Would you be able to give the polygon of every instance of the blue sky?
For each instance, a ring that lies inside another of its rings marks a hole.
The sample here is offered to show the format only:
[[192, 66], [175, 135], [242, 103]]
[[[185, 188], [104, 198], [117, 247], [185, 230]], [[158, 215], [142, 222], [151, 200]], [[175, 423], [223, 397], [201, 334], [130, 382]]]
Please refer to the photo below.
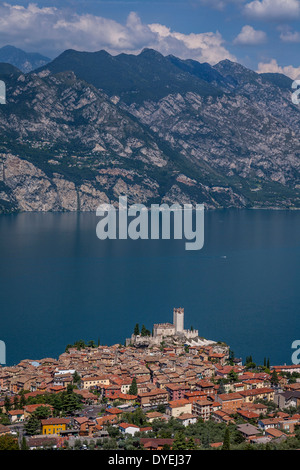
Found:
[[37, 51], [53, 58], [67, 48], [91, 51], [105, 49], [114, 55], [123, 52], [137, 54], [145, 47], [150, 47], [158, 50], [165, 55], [172, 54], [185, 59], [189, 58], [214, 64], [225, 58], [236, 61], [256, 71], [282, 72], [294, 78], [300, 76], [299, 50], [300, 40], [300, 0], [174, 0], [170, 1], [140, 0], [133, 1], [117, 0], [102, 1], [98, 0], [43, 0], [32, 3], [21, 0], [0, 2], [0, 46], [10, 44], [28, 51]]

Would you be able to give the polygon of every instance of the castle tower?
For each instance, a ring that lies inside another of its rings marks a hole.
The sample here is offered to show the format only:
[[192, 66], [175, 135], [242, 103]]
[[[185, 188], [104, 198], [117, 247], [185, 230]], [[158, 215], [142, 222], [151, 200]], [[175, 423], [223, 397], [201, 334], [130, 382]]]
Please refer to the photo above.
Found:
[[174, 308], [173, 313], [173, 324], [175, 329], [175, 333], [182, 333], [184, 330], [184, 309], [182, 308]]

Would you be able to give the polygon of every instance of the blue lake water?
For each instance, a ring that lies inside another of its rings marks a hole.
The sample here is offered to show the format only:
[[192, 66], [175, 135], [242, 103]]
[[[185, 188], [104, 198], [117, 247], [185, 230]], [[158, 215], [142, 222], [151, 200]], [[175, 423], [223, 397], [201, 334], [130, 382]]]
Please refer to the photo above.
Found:
[[7, 365], [12, 365], [23, 359], [56, 358], [64, 351], [66, 345], [79, 339], [99, 341], [103, 344], [123, 343], [131, 334], [136, 323], [143, 324], [150, 330], [155, 322], [172, 322], [173, 307], [185, 307], [185, 328], [192, 326], [205, 338], [227, 342], [238, 357], [252, 356], [257, 363], [262, 363], [265, 357], [270, 358], [271, 364], [291, 363], [291, 343], [300, 337], [299, 325], [300, 285], [300, 213], [295, 211], [267, 211], [228, 210], [205, 213], [205, 247], [199, 251], [185, 251], [184, 241], [164, 240], [116, 240], [100, 241], [96, 236], [97, 219], [95, 213], [31, 213], [0, 216], [0, 339], [6, 342]]

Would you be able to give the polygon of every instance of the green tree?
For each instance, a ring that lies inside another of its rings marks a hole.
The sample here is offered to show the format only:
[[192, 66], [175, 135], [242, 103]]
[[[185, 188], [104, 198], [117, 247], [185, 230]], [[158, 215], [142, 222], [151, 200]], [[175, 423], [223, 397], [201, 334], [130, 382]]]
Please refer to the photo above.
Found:
[[228, 374], [228, 378], [231, 383], [237, 382], [238, 378], [238, 374], [232, 369]]
[[86, 346], [85, 342], [83, 341], [85, 340], [79, 340], [75, 342], [74, 345], [78, 351], [79, 350], [84, 349]]
[[87, 345], [87, 346], [91, 348], [95, 348], [96, 346], [95, 342], [92, 340], [90, 340]]
[[137, 336], [140, 334], [139, 328], [139, 324], [137, 322], [134, 329], [134, 335]]
[[230, 450], [230, 432], [228, 426], [225, 431], [225, 432], [222, 448], [220, 449], [225, 450]]
[[156, 409], [157, 412], [161, 413], [165, 413], [166, 411], [166, 406], [162, 404], [159, 404]]
[[42, 406], [37, 407], [35, 411], [34, 410], [34, 414], [39, 420], [42, 419], [46, 419], [51, 415], [51, 411], [49, 407], [41, 405]]
[[188, 440], [187, 445], [187, 450], [197, 450], [198, 448], [198, 446], [197, 446], [194, 438], [192, 437]]
[[142, 325], [141, 334], [141, 336], [145, 337], [146, 336], [150, 336], [150, 331], [147, 329], [146, 329], [145, 325]]
[[173, 444], [173, 450], [188, 450], [188, 445], [184, 434], [182, 431], [178, 431], [175, 435], [175, 438]]
[[210, 441], [209, 434], [207, 433], [203, 436], [202, 441], [202, 445], [204, 449], [206, 449], [210, 448]]
[[279, 380], [278, 375], [276, 370], [274, 369], [271, 375], [271, 379], [270, 380], [271, 384], [276, 386], [277, 384], [278, 386]]
[[220, 395], [226, 393], [225, 390], [224, 384], [224, 380], [221, 380], [219, 384], [219, 387], [217, 393]]
[[17, 395], [15, 395], [13, 403], [13, 406], [14, 410], [18, 410], [19, 408], [19, 399]]
[[21, 446], [21, 450], [29, 450], [25, 436], [22, 437]]
[[136, 395], [138, 394], [138, 390], [136, 378], [134, 377], [132, 381], [131, 385], [129, 389], [129, 395]]
[[235, 354], [233, 350], [229, 349], [229, 355], [228, 360], [230, 365], [233, 365], [234, 363]]
[[4, 401], [4, 406], [7, 413], [11, 410], [12, 407], [11, 402], [8, 396], [6, 394]]
[[23, 389], [20, 393], [20, 409], [23, 409], [26, 405], [26, 399], [24, 390]]
[[33, 435], [39, 434], [41, 430], [41, 425], [40, 421], [36, 416], [32, 414], [29, 418], [25, 424], [24, 429], [26, 433], [27, 434], [32, 436]]
[[16, 438], [8, 434], [0, 436], [0, 451], [3, 450], [19, 450], [19, 446]]
[[73, 375], [73, 383], [77, 385], [81, 382], [81, 377], [76, 370]]
[[114, 450], [118, 448], [116, 439], [106, 439], [103, 443], [103, 450]]

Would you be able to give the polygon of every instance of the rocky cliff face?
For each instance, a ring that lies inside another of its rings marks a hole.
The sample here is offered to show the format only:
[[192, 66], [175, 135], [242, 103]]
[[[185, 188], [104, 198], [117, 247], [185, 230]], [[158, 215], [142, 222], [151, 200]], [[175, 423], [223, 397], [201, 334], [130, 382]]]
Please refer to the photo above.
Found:
[[[7, 104], [0, 107], [0, 211], [93, 211], [102, 202], [117, 202], [119, 195], [127, 195], [129, 202], [137, 202], [149, 205], [154, 202], [203, 203], [209, 208], [234, 207], [267, 207], [300, 208], [299, 164], [300, 148], [300, 108], [291, 103], [291, 82], [287, 77], [269, 74], [259, 75], [239, 65], [224, 61], [214, 67], [192, 61], [181, 61], [173, 57], [165, 58], [157, 53], [146, 51], [134, 59], [130, 58], [130, 70], [135, 80], [119, 81], [113, 75], [111, 82], [103, 80], [103, 68], [96, 64], [93, 75], [86, 77], [77, 64], [76, 75], [72, 70], [72, 60], [64, 58], [53, 68], [50, 64], [35, 73], [27, 74], [0, 64], [0, 78], [7, 84]], [[161, 85], [159, 94], [150, 88], [154, 77], [142, 79], [145, 64], [154, 71], [156, 79]], [[115, 74], [129, 69], [123, 54], [114, 60]], [[111, 60], [108, 54], [99, 54], [97, 60]]]

